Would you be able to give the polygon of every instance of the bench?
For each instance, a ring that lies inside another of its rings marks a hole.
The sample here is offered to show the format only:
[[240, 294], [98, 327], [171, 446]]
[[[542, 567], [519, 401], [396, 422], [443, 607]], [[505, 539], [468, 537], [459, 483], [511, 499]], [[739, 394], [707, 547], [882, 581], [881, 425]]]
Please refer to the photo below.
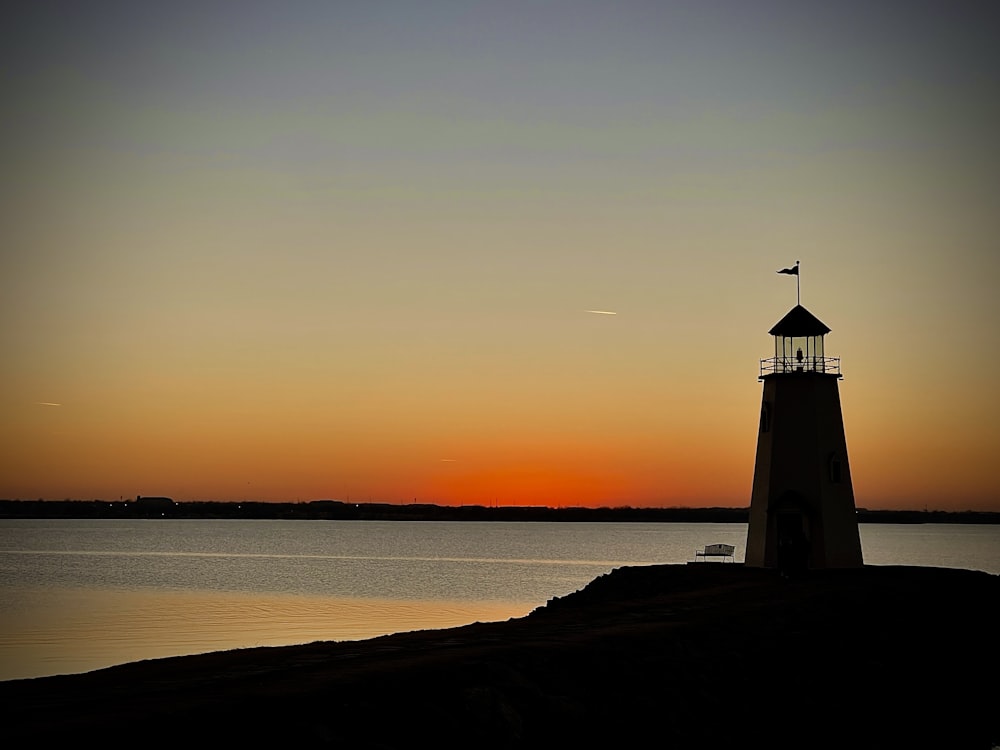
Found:
[[704, 549], [695, 552], [696, 562], [699, 557], [703, 559], [721, 557], [725, 563], [727, 557], [734, 560], [734, 555], [735, 549], [734, 545], [724, 544], [712, 544], [704, 547]]

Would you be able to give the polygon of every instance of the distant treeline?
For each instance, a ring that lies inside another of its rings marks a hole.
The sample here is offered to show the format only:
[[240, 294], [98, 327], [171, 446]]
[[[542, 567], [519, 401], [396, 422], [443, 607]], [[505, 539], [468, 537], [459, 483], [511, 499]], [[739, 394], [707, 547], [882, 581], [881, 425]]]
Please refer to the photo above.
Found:
[[[0, 500], [0, 518], [95, 518], [262, 519], [456, 521], [618, 522], [690, 522], [747, 523], [750, 508], [649, 508], [615, 507], [590, 508], [578, 507], [554, 508], [535, 506], [443, 506], [428, 504], [354, 503], [330, 500], [288, 503], [270, 502], [175, 501], [162, 497], [141, 497], [129, 501], [81, 500]], [[1000, 512], [967, 511], [857, 510], [860, 523], [935, 523], [1000, 524]]]

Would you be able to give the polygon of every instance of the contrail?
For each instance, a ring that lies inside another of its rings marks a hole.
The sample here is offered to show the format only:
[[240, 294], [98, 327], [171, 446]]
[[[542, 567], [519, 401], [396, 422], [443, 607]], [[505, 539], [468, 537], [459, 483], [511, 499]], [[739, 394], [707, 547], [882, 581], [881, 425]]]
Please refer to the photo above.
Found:
[[613, 311], [597, 310], [586, 310], [585, 312], [594, 314], [609, 315], [617, 315], [617, 312]]
[[61, 403], [45, 402], [36, 402], [36, 405], [48, 406], [52, 406], [57, 407], [62, 405]]

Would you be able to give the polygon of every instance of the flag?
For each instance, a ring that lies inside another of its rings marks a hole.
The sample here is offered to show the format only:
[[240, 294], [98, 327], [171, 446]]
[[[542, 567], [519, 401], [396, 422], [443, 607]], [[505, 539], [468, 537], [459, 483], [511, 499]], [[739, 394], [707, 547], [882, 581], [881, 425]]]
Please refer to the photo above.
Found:
[[777, 273], [782, 274], [798, 275], [799, 271], [798, 265], [783, 269], [777, 271]]

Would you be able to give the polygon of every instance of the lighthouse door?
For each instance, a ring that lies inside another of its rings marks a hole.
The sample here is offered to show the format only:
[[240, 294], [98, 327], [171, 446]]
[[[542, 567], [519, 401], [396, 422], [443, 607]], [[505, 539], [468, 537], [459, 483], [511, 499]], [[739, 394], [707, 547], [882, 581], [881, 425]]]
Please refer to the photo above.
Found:
[[777, 562], [779, 570], [785, 575], [794, 575], [804, 572], [808, 566], [809, 548], [809, 542], [805, 527], [805, 516], [798, 510], [785, 510], [778, 513], [777, 518]]

